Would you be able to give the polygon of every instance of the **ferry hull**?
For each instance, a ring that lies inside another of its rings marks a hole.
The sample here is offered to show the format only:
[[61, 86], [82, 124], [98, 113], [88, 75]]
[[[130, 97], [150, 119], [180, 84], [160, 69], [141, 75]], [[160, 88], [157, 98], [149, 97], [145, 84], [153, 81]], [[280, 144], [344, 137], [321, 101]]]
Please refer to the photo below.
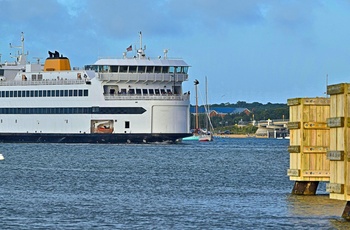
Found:
[[192, 135], [187, 133], [166, 134], [160, 133], [162, 134], [48, 134], [38, 133], [32, 134], [24, 133], [5, 133], [7, 134], [2, 133], [0, 136], [0, 142], [5, 143], [135, 143], [139, 144], [143, 143], [166, 142], [171, 142], [176, 143], [180, 139], [187, 136]]

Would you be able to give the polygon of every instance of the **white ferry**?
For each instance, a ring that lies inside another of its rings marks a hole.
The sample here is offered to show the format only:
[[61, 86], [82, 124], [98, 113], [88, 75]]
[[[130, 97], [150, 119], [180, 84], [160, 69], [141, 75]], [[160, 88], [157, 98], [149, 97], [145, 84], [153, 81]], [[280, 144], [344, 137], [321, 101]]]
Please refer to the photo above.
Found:
[[84, 70], [71, 69], [69, 59], [56, 51], [50, 52], [43, 67], [39, 64], [26, 64], [17, 69], [16, 74], [8, 74], [10, 69], [3, 65], [0, 69], [0, 142], [41, 142], [64, 143], [128, 143], [175, 142], [183, 137], [190, 136], [189, 107], [190, 107], [189, 92], [184, 94], [182, 86], [183, 82], [188, 80], [189, 65], [181, 59], [171, 59], [167, 57], [167, 50], [163, 51], [165, 56], [152, 59], [146, 56], [145, 51], [146, 47], [142, 48], [142, 36], [140, 32], [140, 47], [134, 56], [128, 57], [127, 52], [123, 52], [123, 58], [117, 59], [100, 59], [92, 65], [85, 66]]

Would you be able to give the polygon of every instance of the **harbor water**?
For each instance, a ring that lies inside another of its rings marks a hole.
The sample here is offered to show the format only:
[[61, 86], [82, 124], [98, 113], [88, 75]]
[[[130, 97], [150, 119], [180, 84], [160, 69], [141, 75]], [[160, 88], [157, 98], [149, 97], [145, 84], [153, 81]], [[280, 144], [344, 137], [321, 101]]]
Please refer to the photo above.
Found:
[[288, 140], [246, 138], [242, 139], [217, 138], [213, 143], [188, 142], [179, 144], [112, 145], [104, 144], [1, 144], [1, 152], [6, 160], [0, 161], [0, 229], [226, 229], [350, 229], [350, 223], [342, 219], [341, 215], [346, 202], [329, 199], [322, 182], [319, 186], [316, 196], [302, 196], [290, 195], [294, 184], [286, 174], [289, 165]]

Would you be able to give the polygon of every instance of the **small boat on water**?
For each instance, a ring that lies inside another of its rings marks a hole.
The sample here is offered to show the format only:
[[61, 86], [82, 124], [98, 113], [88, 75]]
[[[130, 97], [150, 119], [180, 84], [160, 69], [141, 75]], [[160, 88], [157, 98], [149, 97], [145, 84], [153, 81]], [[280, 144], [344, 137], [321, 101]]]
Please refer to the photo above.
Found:
[[[194, 131], [193, 129], [192, 136], [186, 137], [181, 139], [184, 141], [198, 141], [203, 142], [212, 141], [213, 139], [212, 133], [207, 130], [209, 129], [203, 130], [204, 129], [199, 129], [198, 115], [198, 99], [197, 86], [199, 83], [200, 82], [196, 79], [194, 82], [195, 87], [196, 101], [196, 116], [195, 114], [196, 122], [196, 127]], [[209, 120], [208, 112], [207, 107], [206, 108], [208, 119]]]
[[181, 139], [184, 141], [198, 141], [202, 142], [211, 141], [213, 140], [212, 134], [209, 132], [204, 131], [204, 130], [199, 129], [199, 130], [193, 132], [192, 135], [193, 136], [186, 137]]

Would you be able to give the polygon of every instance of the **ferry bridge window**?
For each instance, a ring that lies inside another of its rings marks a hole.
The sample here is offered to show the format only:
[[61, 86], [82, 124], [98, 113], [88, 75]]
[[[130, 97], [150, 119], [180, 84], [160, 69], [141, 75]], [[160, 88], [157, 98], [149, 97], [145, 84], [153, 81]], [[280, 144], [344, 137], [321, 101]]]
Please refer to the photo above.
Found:
[[78, 92], [78, 96], [83, 96], [83, 90], [79, 90]]
[[22, 91], [18, 91], [18, 97], [22, 97]]
[[1, 97], [5, 97], [5, 91], [1, 91]]
[[163, 89], [161, 89], [161, 94], [165, 94], [165, 90]]
[[128, 68], [127, 66], [120, 66], [119, 71], [121, 73], [126, 73]]
[[137, 72], [140, 73], [145, 73], [145, 71], [146, 67], [144, 66], [138, 66], [138, 68]]
[[183, 68], [183, 73], [187, 74], [188, 72], [188, 67], [186, 66], [184, 67]]
[[155, 89], [155, 94], [158, 95], [160, 94], [159, 89]]
[[162, 71], [162, 73], [168, 73], [169, 71], [169, 67], [167, 66], [163, 66]]
[[129, 89], [128, 92], [130, 94], [135, 94], [135, 90], [133, 89]]
[[174, 67], [175, 69], [175, 73], [183, 73], [182, 68], [183, 67]]
[[136, 89], [136, 94], [141, 95], [141, 89]]
[[42, 76], [42, 74], [38, 74], [38, 80], [41, 81], [42, 79], [43, 74]]
[[4, 70], [2, 69], [0, 69], [0, 76], [4, 76]]
[[63, 97], [64, 95], [64, 91], [62, 90], [60, 90], [60, 97]]
[[154, 95], [154, 90], [153, 89], [149, 89], [149, 93], [150, 95]]
[[170, 94], [172, 94], [171, 89], [167, 89], [167, 93]]
[[117, 74], [118, 70], [118, 66], [110, 66], [110, 71], [112, 72], [116, 72]]
[[146, 68], [146, 72], [149, 73], [153, 73], [154, 66], [147, 66]]
[[110, 70], [109, 66], [103, 66], [103, 72], [109, 72], [109, 68]]
[[74, 96], [77, 96], [78, 94], [77, 90], [73, 90]]
[[174, 73], [175, 69], [175, 67], [171, 66], [169, 69], [169, 73]]
[[29, 97], [30, 95], [30, 91], [25, 91], [26, 94], [25, 97]]
[[36, 74], [33, 74], [32, 77], [32, 81], [36, 81]]
[[148, 94], [148, 90], [146, 89], [142, 89], [142, 91], [143, 95], [147, 95]]
[[9, 97], [9, 91], [6, 91], [6, 97]]
[[73, 90], [69, 90], [69, 95], [70, 97], [73, 96]]
[[98, 72], [109, 72], [109, 66], [98, 66]]
[[129, 121], [125, 121], [125, 128], [130, 128], [130, 122]]
[[88, 90], [84, 90], [84, 96], [88, 96]]
[[121, 94], [126, 94], [126, 89], [121, 89]]
[[68, 90], [64, 90], [64, 96], [66, 96], [67, 98], [68, 94]]
[[55, 97], [55, 90], [51, 90], [51, 96], [54, 97]]
[[41, 89], [39, 92], [39, 97], [42, 97], [43, 95], [42, 96], [43, 92]]
[[14, 97], [17, 97], [17, 91], [14, 91], [13, 94]]
[[129, 66], [129, 73], [136, 73], [136, 68], [138, 67], [134, 66]]
[[155, 66], [154, 68], [154, 72], [157, 73], [161, 73], [162, 69], [162, 67], [160, 66]]
[[47, 92], [47, 97], [51, 97], [51, 91], [49, 89]]

